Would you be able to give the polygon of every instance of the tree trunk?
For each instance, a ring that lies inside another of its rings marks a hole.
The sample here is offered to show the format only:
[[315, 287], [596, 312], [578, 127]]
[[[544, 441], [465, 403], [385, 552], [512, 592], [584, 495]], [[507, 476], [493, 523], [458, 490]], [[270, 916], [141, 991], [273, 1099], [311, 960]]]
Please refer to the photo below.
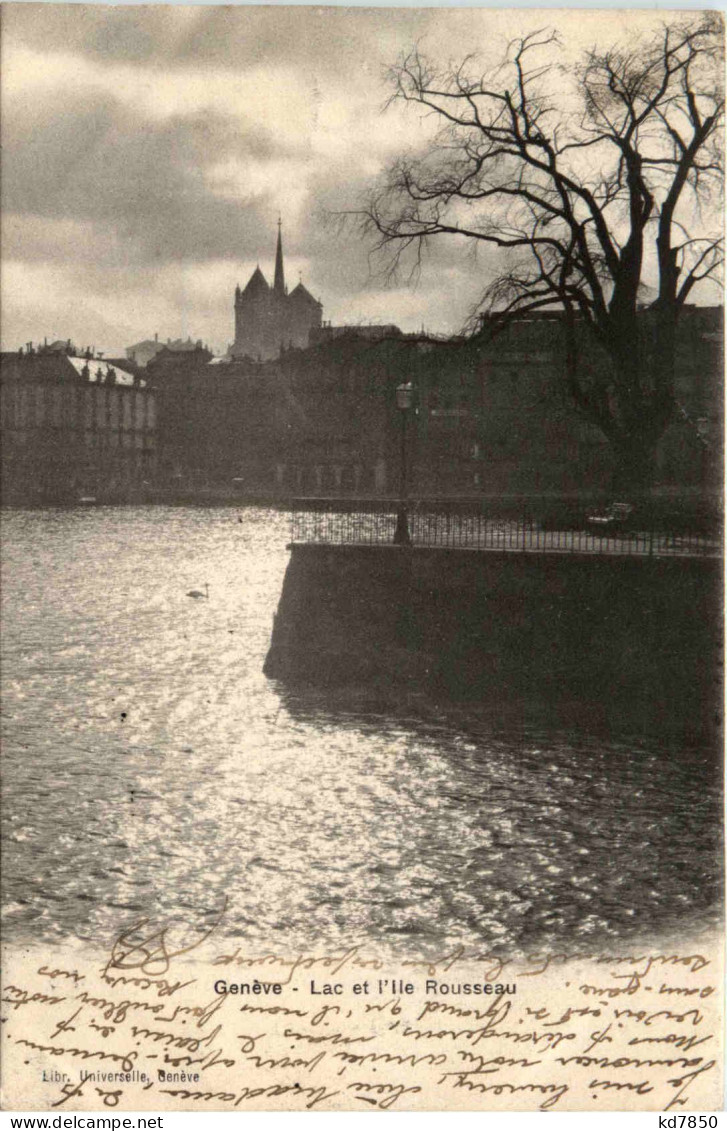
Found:
[[653, 482], [655, 451], [647, 445], [644, 438], [628, 438], [612, 442], [614, 461], [611, 489], [616, 501], [634, 501], [647, 494]]
[[655, 476], [655, 459], [657, 447], [673, 413], [673, 399], [675, 332], [675, 319], [659, 311], [655, 317], [643, 316], [640, 324], [623, 320], [617, 327], [610, 350], [616, 378], [614, 399], [610, 402], [611, 426], [608, 433], [614, 455], [614, 465], [611, 488], [614, 494], [627, 502], [631, 497], [640, 498], [649, 492]]

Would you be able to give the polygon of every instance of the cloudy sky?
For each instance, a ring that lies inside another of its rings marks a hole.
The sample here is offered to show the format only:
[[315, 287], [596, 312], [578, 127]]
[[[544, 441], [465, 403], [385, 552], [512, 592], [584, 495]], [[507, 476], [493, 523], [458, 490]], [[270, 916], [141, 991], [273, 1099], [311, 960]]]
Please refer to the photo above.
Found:
[[[417, 288], [385, 285], [364, 243], [352, 232], [340, 234], [324, 221], [325, 211], [352, 207], [395, 154], [424, 143], [432, 123], [417, 112], [383, 108], [387, 93], [384, 70], [413, 42], [446, 62], [476, 50], [491, 58], [515, 35], [549, 21], [548, 13], [461, 9], [361, 9], [298, 7], [116, 7], [20, 3], [3, 6], [2, 71], [3, 209], [3, 348], [14, 348], [25, 341], [61, 337], [114, 352], [148, 336], [204, 338], [217, 352], [226, 349], [233, 336], [232, 294], [237, 281], [244, 285], [257, 262], [271, 279], [277, 217], [282, 214], [287, 281], [294, 286], [300, 276], [334, 322], [394, 321], [404, 329], [458, 330], [488, 274], [487, 255], [475, 259], [459, 244], [440, 245], [424, 266]], [[572, 46], [620, 36], [624, 13], [552, 12]], [[645, 12], [629, 12], [629, 23], [647, 26], [659, 17]]]

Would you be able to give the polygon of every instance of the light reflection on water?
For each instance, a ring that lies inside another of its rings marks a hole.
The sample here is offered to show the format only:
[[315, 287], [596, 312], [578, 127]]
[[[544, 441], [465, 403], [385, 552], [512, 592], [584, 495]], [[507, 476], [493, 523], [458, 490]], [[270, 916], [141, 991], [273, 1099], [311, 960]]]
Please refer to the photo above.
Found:
[[[581, 704], [567, 727], [533, 704], [434, 705], [425, 696], [382, 704], [361, 692], [297, 695], [265, 680], [262, 668], [287, 559], [287, 517], [272, 511], [150, 507], [6, 512], [3, 523], [4, 869], [7, 940], [106, 939], [144, 914], [203, 922], [230, 901], [218, 938], [289, 949], [372, 940], [389, 947], [433, 949], [454, 943], [509, 950], [670, 929], [674, 923], [707, 923], [718, 894], [719, 786], [715, 752], [621, 730], [593, 734], [586, 721], [597, 704]], [[209, 584], [209, 599], [187, 597]]]

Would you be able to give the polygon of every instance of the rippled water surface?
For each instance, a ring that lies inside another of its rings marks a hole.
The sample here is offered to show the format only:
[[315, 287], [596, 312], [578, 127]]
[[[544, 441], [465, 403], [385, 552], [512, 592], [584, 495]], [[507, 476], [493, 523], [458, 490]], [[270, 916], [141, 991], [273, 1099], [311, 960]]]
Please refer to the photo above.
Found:
[[[330, 697], [289, 693], [263, 676], [262, 667], [286, 564], [287, 517], [271, 511], [152, 507], [5, 512], [3, 523], [4, 875], [7, 937], [12, 940], [105, 939], [143, 915], [180, 917], [204, 925], [229, 901], [218, 935], [232, 942], [306, 948], [368, 939], [394, 948], [462, 943], [510, 950], [707, 923], [718, 894], [719, 783], [716, 753], [625, 726], [593, 731], [596, 703], [546, 711], [535, 704], [434, 704], [425, 696], [375, 703], [360, 689]], [[208, 599], [186, 596], [209, 585]]]

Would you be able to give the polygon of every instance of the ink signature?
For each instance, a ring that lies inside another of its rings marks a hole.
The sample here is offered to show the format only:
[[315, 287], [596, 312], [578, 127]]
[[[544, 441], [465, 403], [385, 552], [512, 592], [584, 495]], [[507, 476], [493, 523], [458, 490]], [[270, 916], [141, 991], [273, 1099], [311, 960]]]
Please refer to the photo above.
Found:
[[[223, 920], [228, 904], [226, 896], [222, 907], [212, 924], [198, 937], [191, 943], [184, 945], [170, 945], [169, 938], [170, 932], [178, 926], [173, 922], [148, 930], [151, 920], [147, 918], [140, 919], [130, 927], [123, 930], [114, 941], [104, 973], [112, 969], [137, 969], [149, 976], [162, 976], [169, 971], [172, 959], [188, 954], [197, 948], [211, 936]], [[188, 924], [183, 929], [189, 930]]]

